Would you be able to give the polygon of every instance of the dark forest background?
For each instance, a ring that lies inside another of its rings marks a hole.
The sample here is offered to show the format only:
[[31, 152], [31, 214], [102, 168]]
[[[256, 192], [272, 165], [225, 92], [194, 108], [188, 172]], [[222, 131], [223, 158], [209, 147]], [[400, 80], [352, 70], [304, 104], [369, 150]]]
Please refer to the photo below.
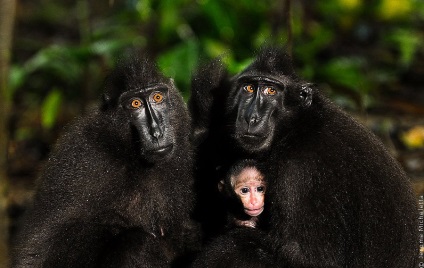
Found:
[[97, 103], [101, 92], [103, 80], [118, 58], [135, 50], [149, 52], [166, 75], [174, 78], [184, 97], [189, 98], [190, 75], [200, 62], [219, 56], [223, 57], [230, 73], [236, 73], [250, 63], [256, 50], [266, 43], [277, 43], [286, 46], [293, 55], [298, 73], [307, 79], [316, 83], [334, 100], [378, 134], [411, 176], [417, 195], [424, 193], [424, 1], [420, 0], [272, 0], [196, 0], [104, 0], [100, 1], [80, 0], [0, 0], [0, 252], [0, 267], [7, 267], [7, 246], [16, 222], [31, 199], [38, 174], [52, 146], [65, 125]]

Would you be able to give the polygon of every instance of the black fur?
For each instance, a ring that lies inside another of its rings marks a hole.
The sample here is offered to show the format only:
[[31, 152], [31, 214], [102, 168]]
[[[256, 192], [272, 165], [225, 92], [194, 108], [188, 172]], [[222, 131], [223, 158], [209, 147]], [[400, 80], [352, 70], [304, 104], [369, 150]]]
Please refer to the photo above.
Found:
[[206, 246], [202, 252], [194, 262], [192, 268], [263, 268], [282, 267], [275, 264], [272, 251], [270, 248], [270, 239], [261, 231], [256, 229], [246, 228], [235, 228], [224, 235], [220, 236]]
[[[202, 133], [209, 133], [199, 146], [202, 179], [216, 180], [217, 174], [212, 173], [216, 166], [228, 166], [241, 159], [253, 157], [261, 166], [268, 183], [267, 204], [270, 208], [269, 233], [281, 265], [292, 267], [390, 267], [413, 268], [417, 257], [417, 207], [410, 183], [405, 173], [379, 140], [369, 131], [332, 103], [314, 86], [302, 80], [295, 74], [290, 58], [281, 48], [264, 48], [246, 70], [229, 80], [211, 83], [211, 87], [192, 89], [207, 95], [212, 93], [221, 97], [210, 102], [210, 109], [202, 112], [209, 115], [209, 125], [195, 123], [194, 128], [203, 128]], [[251, 100], [240, 95], [244, 84], [262, 85], [267, 83], [278, 89], [275, 98], [252, 112], [250, 106]], [[258, 112], [269, 111], [270, 116], [267, 120], [259, 116], [251, 122], [265, 125], [256, 129], [263, 139], [246, 136], [243, 131], [250, 131], [241, 115]], [[215, 65], [203, 75], [199, 74], [197, 79], [209, 80], [210, 73], [223, 73], [222, 68]], [[192, 106], [209, 99], [198, 92], [191, 100]], [[222, 109], [223, 113], [214, 113], [215, 109]], [[210, 144], [222, 144], [219, 148]]]
[[[190, 138], [190, 124], [188, 112], [182, 99], [172, 81], [162, 76], [148, 59], [135, 59], [128, 61], [123, 61], [107, 80], [101, 108], [77, 120], [61, 137], [51, 155], [41, 176], [41, 184], [36, 194], [32, 208], [27, 212], [17, 241], [14, 246], [13, 267], [167, 267], [190, 246], [188, 241], [195, 241], [190, 215], [193, 206], [192, 151]], [[168, 89], [166, 118], [158, 118], [159, 124], [169, 123], [166, 128], [169, 133], [165, 133], [174, 144], [172, 152], [158, 159], [142, 154], [144, 140], [131, 122], [135, 120], [119, 102], [119, 97], [139, 90], [144, 94], [144, 88], [159, 85]]]
[[222, 125], [222, 119], [224, 116], [224, 110], [221, 105], [225, 100], [225, 95], [221, 88], [225, 88], [229, 85], [228, 80], [228, 76], [219, 59], [212, 62], [201, 67], [193, 77], [191, 95], [188, 105], [192, 120], [194, 144], [198, 144], [196, 162], [196, 176], [195, 184], [197, 199], [195, 211], [195, 218], [201, 222], [205, 242], [223, 232], [227, 223], [227, 209], [225, 200], [218, 189], [218, 182], [226, 176], [227, 168], [218, 165], [219, 159], [224, 156], [220, 153], [223, 147], [227, 146], [221, 141], [226, 127]]

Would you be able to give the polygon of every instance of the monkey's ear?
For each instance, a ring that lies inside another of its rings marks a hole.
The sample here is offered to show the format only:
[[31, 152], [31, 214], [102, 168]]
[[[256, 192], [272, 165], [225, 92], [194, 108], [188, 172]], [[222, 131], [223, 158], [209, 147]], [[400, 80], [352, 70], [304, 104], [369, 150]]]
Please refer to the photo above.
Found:
[[108, 109], [111, 105], [111, 103], [112, 97], [107, 93], [103, 93], [102, 95], [101, 104], [101, 108], [103, 111]]
[[218, 183], [218, 188], [219, 192], [223, 192], [224, 188], [224, 180], [220, 180]]
[[312, 104], [313, 94], [313, 88], [312, 90], [313, 84], [307, 83], [309, 84], [304, 84], [301, 86], [300, 93], [300, 97], [302, 104], [304, 107], [308, 107]]
[[101, 104], [100, 106], [102, 111], [104, 111], [116, 107], [119, 101], [119, 96], [115, 96], [113, 92], [111, 92], [107, 91], [103, 93], [101, 99]]
[[101, 99], [101, 108], [102, 110], [106, 110], [108, 108], [108, 104], [110, 101], [110, 97], [107, 93], [103, 93]]
[[110, 102], [111, 98], [111, 96], [109, 94], [105, 93], [103, 93], [102, 96], [102, 103], [106, 104]]

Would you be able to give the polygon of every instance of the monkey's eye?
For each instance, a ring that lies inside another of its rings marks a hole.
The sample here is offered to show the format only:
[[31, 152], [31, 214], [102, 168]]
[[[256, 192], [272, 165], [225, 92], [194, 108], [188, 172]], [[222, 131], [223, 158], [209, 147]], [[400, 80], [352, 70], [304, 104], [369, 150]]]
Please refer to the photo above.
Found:
[[244, 90], [249, 93], [253, 93], [254, 92], [254, 88], [253, 85], [247, 85], [243, 87]]
[[257, 187], [256, 191], [257, 189], [257, 192], [263, 193], [265, 191], [265, 187], [264, 186], [261, 186]]
[[275, 89], [272, 87], [267, 87], [264, 89], [264, 93], [267, 95], [275, 95], [277, 93], [276, 89]]
[[157, 92], [153, 94], [152, 98], [155, 103], [161, 103], [163, 101], [164, 97], [162, 94], [162, 93]]
[[133, 99], [131, 102], [131, 107], [134, 108], [139, 108], [142, 104], [141, 100], [139, 99]]
[[240, 189], [241, 194], [247, 194], [249, 192], [249, 188], [245, 187]]

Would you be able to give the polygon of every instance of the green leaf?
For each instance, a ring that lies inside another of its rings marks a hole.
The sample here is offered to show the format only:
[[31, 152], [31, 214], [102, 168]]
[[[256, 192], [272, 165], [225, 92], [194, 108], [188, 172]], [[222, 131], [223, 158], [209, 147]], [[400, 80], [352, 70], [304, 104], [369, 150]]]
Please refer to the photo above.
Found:
[[221, 37], [228, 40], [234, 38], [234, 30], [235, 28], [230, 18], [231, 17], [223, 2], [217, 1], [213, 1], [209, 0], [202, 6], [204, 12], [212, 23], [212, 25], [215, 25], [217, 31], [220, 33]]
[[365, 60], [358, 58], [337, 58], [332, 60], [327, 64], [323, 68], [321, 72], [327, 81], [331, 81], [333, 84], [345, 87], [361, 94], [366, 94], [370, 87], [370, 82], [365, 74], [364, 70]]
[[249, 66], [254, 60], [254, 58], [248, 58], [240, 62], [230, 61], [228, 65], [228, 70], [230, 74], [236, 74], [240, 72]]
[[293, 48], [294, 52], [296, 58], [305, 62], [312, 63], [316, 61], [316, 54], [324, 48], [328, 46], [334, 41], [335, 37], [333, 32], [329, 29], [323, 26], [319, 25], [314, 25], [309, 29], [311, 36], [308, 42], [301, 41], [301, 39], [296, 40]]
[[140, 18], [142, 21], [146, 21], [150, 18], [152, 11], [152, 5], [151, 0], [143, 0], [141, 1], [137, 1], [135, 7], [136, 5], [136, 9], [140, 16]]
[[192, 39], [187, 42], [183, 43], [164, 53], [160, 56], [157, 60], [159, 67], [166, 76], [174, 78], [178, 86], [184, 97], [188, 96], [188, 90], [190, 83], [190, 75], [198, 63], [199, 53], [199, 45], [197, 40]]
[[49, 93], [45, 99], [42, 104], [41, 111], [41, 122], [43, 127], [49, 129], [53, 127], [56, 121], [58, 115], [60, 111], [60, 109], [62, 102], [62, 94], [60, 90], [54, 89]]
[[27, 78], [27, 73], [24, 68], [21, 67], [16, 65], [13, 65], [10, 69], [9, 82], [7, 95], [10, 99], [16, 89], [23, 85], [25, 81]]
[[420, 34], [414, 31], [405, 29], [396, 29], [389, 38], [394, 43], [399, 47], [400, 53], [400, 62], [402, 66], [407, 67], [411, 64], [414, 59], [414, 56], [418, 49], [421, 42]]
[[55, 75], [65, 80], [70, 81], [76, 81], [81, 75], [81, 65], [78, 58], [86, 58], [88, 57], [87, 53], [90, 53], [88, 49], [84, 48], [75, 49], [70, 47], [62, 47], [54, 45], [45, 49], [41, 50], [34, 56], [26, 62], [24, 67], [27, 74], [37, 71], [41, 69], [45, 70], [49, 70]]

